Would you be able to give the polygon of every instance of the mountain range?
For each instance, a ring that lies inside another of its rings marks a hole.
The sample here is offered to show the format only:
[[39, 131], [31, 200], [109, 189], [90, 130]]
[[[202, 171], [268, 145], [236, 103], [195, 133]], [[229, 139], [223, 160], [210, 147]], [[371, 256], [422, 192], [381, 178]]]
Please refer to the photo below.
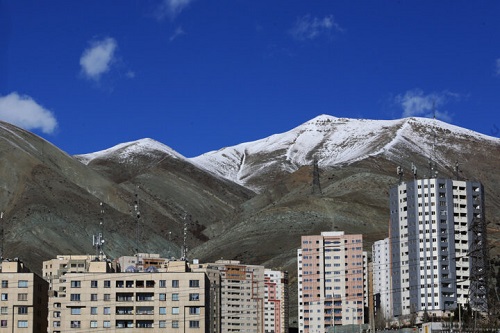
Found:
[[[411, 165], [416, 166], [418, 177], [441, 177], [478, 180], [485, 186], [489, 242], [492, 256], [499, 255], [500, 201], [500, 139], [484, 135], [434, 119], [408, 118], [393, 120], [350, 119], [321, 115], [287, 132], [188, 158], [155, 140], [146, 139], [120, 144], [103, 151], [83, 155], [71, 156], [34, 134], [9, 124], [0, 122], [0, 194], [0, 210], [4, 212], [2, 220], [2, 257], [19, 257], [37, 272], [41, 272], [41, 262], [61, 254], [94, 253], [91, 236], [101, 232], [106, 240], [104, 250], [109, 257], [132, 255], [135, 251], [157, 253], [167, 257], [179, 257], [184, 243], [189, 258], [207, 261], [225, 258], [289, 271], [293, 285], [296, 275], [296, 250], [300, 245], [300, 236], [333, 230], [364, 234], [365, 249], [369, 251], [373, 242], [387, 237], [389, 215], [388, 190], [399, 182], [396, 167], [403, 167], [402, 181], [413, 179]], [[291, 287], [291, 300], [295, 302], [295, 289]]]

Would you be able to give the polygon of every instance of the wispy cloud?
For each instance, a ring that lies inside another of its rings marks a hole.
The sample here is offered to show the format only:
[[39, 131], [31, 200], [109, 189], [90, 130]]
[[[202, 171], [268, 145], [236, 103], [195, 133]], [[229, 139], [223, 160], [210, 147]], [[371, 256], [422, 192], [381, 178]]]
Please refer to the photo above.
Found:
[[115, 52], [117, 48], [117, 42], [112, 38], [109, 37], [101, 40], [92, 41], [87, 49], [84, 50], [80, 59], [81, 72], [85, 78], [96, 81], [100, 79], [103, 74], [109, 71], [111, 66], [115, 60]]
[[180, 27], [180, 26], [176, 28], [174, 32], [170, 37], [169, 39], [170, 41], [171, 42], [178, 37], [184, 35], [185, 33], [185, 32], [182, 27]]
[[452, 122], [452, 117], [447, 111], [442, 109], [445, 105], [451, 102], [460, 100], [461, 96], [459, 94], [447, 91], [425, 94], [421, 89], [413, 89], [399, 95], [394, 98], [394, 102], [403, 109], [402, 117], [411, 117], [415, 116], [430, 117], [435, 117], [448, 122]]
[[312, 40], [317, 38], [323, 35], [330, 36], [334, 32], [343, 32], [345, 31], [334, 19], [332, 15], [326, 16], [322, 18], [314, 17], [309, 16], [311, 15], [305, 15], [305, 16], [298, 18], [293, 27], [289, 31], [293, 38], [299, 41]]
[[496, 63], [495, 74], [498, 76], [500, 76], [500, 58], [498, 58], [497, 60], [496, 58]]
[[162, 19], [166, 17], [173, 19], [181, 13], [193, 0], [162, 0], [161, 4], [157, 7], [156, 16], [158, 19]]
[[57, 127], [57, 120], [51, 111], [46, 109], [40, 105], [30, 97], [13, 92], [5, 96], [0, 96], [0, 119], [28, 130], [39, 129], [44, 133], [50, 134], [54, 132]]

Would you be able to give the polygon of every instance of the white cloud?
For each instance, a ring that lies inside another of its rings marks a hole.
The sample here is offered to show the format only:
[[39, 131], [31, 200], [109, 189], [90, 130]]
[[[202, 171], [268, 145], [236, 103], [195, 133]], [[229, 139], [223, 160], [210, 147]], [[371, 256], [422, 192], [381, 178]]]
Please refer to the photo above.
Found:
[[500, 59], [499, 57], [496, 61], [496, 75], [499, 76], [500, 76]]
[[156, 14], [156, 15], [158, 19], [162, 19], [166, 16], [167, 16], [171, 19], [173, 19], [183, 11], [193, 0], [162, 0], [162, 2], [158, 8]]
[[178, 26], [172, 35], [171, 35], [169, 40], [172, 42], [175, 39], [180, 36], [184, 35], [185, 33], [186, 32], [182, 29], [183, 28], [179, 26], [179, 28]]
[[117, 45], [116, 41], [112, 38], [109, 37], [102, 40], [92, 42], [89, 48], [85, 49], [80, 59], [81, 71], [86, 78], [97, 81], [99, 80], [102, 74], [108, 72], [114, 60], [114, 56]]
[[300, 41], [309, 40], [315, 39], [322, 35], [330, 36], [332, 32], [344, 32], [344, 29], [334, 20], [332, 15], [321, 18], [314, 17], [312, 19], [310, 15], [305, 15], [305, 16], [298, 18], [294, 26], [289, 31], [293, 38]]
[[434, 92], [426, 95], [421, 89], [412, 89], [403, 94], [397, 95], [394, 100], [396, 104], [400, 106], [403, 110], [402, 117], [412, 117], [416, 116], [429, 117], [435, 117], [448, 122], [452, 122], [452, 117], [448, 112], [441, 109], [444, 105], [450, 102], [459, 100], [461, 96], [459, 94], [447, 91], [438, 93]]
[[51, 134], [57, 127], [57, 121], [52, 112], [46, 109], [40, 105], [30, 97], [25, 95], [20, 95], [15, 92], [5, 96], [0, 96], [0, 119], [28, 130], [39, 129], [44, 133]]

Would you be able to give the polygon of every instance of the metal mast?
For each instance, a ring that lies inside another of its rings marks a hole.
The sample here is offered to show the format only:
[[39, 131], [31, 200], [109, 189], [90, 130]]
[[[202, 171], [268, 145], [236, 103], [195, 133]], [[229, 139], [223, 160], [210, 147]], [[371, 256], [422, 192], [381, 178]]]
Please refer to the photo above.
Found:
[[99, 231], [97, 235], [93, 235], [93, 246], [95, 247], [96, 253], [96, 260], [99, 260], [104, 258], [104, 253], [103, 249], [105, 241], [103, 237], [103, 221], [104, 209], [103, 204], [104, 203], [100, 202], [100, 214]]
[[136, 219], [136, 253], [139, 253], [140, 235], [140, 217], [139, 202], [138, 195], [136, 192], [135, 196], [134, 207], [134, 211]]
[[488, 267], [489, 259], [486, 235], [486, 223], [484, 213], [484, 209], [483, 190], [481, 185], [477, 191], [473, 191], [473, 213], [469, 228], [472, 238], [469, 255], [470, 263], [470, 272], [471, 270], [470, 280], [469, 299], [472, 310], [486, 313], [488, 310], [488, 283], [489, 271]]

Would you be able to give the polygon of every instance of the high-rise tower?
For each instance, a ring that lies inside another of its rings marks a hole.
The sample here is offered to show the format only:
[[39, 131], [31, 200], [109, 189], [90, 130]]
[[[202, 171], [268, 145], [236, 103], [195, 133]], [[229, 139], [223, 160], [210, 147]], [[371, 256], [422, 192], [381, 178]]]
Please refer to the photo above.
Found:
[[470, 304], [474, 310], [483, 311], [487, 310], [486, 291], [487, 284], [486, 277], [487, 257], [485, 227], [483, 186], [477, 182], [433, 178], [429, 179], [418, 179], [408, 182], [403, 182], [390, 190], [390, 241], [393, 313], [396, 316], [426, 311], [438, 315], [454, 310], [458, 304]]

